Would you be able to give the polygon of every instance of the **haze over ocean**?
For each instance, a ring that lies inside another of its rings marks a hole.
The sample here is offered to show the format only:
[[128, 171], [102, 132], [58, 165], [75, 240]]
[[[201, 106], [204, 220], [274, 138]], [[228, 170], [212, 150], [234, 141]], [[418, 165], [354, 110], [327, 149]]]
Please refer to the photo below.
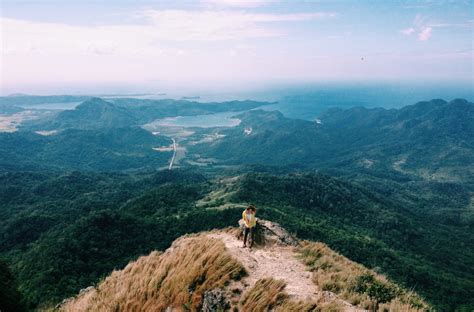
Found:
[[[38, 94], [94, 94], [139, 92], [194, 93], [198, 92], [229, 93], [258, 90], [298, 84], [338, 82], [388, 84], [396, 86], [401, 83], [407, 86], [431, 85], [436, 92], [439, 85], [467, 88], [473, 88], [473, 22], [472, 1], [273, 1], [251, 0], [243, 1], [227, 0], [165, 1], [115, 1], [113, 5], [102, 1], [69, 1], [45, 0], [32, 2], [23, 0], [4, 0], [0, 20], [2, 40], [1, 94], [21, 93]], [[453, 92], [437, 93], [448, 98]], [[405, 95], [411, 99], [410, 90], [406, 89]]]

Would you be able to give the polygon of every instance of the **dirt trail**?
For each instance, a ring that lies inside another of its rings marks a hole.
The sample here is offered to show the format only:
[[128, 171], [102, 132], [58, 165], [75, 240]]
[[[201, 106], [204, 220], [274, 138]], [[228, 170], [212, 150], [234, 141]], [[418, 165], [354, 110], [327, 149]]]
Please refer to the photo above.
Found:
[[209, 233], [209, 237], [222, 240], [229, 252], [244, 265], [249, 275], [243, 279], [244, 284], [248, 284], [247, 288], [251, 288], [257, 281], [263, 278], [271, 278], [279, 280], [283, 280], [287, 283], [285, 290], [292, 299], [299, 300], [314, 300], [328, 302], [335, 301], [344, 306], [346, 312], [361, 311], [366, 311], [358, 308], [343, 300], [338, 298], [335, 294], [327, 291], [321, 291], [315, 283], [311, 279], [312, 273], [307, 270], [304, 264], [295, 257], [294, 247], [290, 246], [280, 246], [256, 247], [251, 250], [248, 248], [242, 248], [242, 242], [233, 235], [225, 232]]
[[291, 246], [286, 247], [276, 246], [261, 248], [258, 247], [251, 250], [248, 248], [242, 248], [242, 241], [237, 240], [233, 235], [226, 233], [214, 233], [209, 235], [214, 238], [222, 240], [230, 253], [244, 265], [249, 273], [245, 280], [251, 288], [255, 284], [258, 279], [266, 278], [283, 279], [287, 284], [285, 291], [292, 297], [303, 300], [313, 297], [318, 293], [317, 287], [311, 280], [311, 272], [307, 271], [302, 263], [297, 260]]

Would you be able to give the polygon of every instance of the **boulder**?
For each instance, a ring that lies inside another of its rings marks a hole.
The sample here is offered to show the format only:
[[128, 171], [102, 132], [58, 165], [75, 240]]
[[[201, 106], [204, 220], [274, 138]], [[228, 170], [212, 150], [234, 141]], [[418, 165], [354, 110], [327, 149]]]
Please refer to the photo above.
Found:
[[[298, 246], [299, 244], [297, 238], [288, 232], [277, 223], [262, 219], [257, 219], [256, 226], [254, 230], [254, 244], [258, 246], [268, 246], [272, 245], [287, 246]], [[244, 227], [244, 221], [239, 219], [239, 225], [240, 229], [238, 233], [238, 239], [242, 238], [242, 235]]]

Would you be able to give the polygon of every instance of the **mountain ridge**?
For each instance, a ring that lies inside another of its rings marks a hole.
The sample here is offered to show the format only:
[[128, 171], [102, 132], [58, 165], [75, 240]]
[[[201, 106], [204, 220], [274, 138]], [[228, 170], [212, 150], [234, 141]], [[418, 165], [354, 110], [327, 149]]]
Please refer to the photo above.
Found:
[[[170, 248], [160, 254], [155, 251], [129, 264], [121, 271], [115, 271], [101, 283], [94, 287], [87, 288], [76, 297], [67, 299], [56, 308], [60, 311], [81, 311], [109, 309], [151, 311], [225, 311], [229, 310], [250, 311], [266, 311], [270, 309], [277, 311], [332, 311], [336, 309], [349, 312], [364, 311], [368, 308], [383, 309], [403, 309], [407, 311], [420, 311], [429, 307], [420, 297], [397, 286], [383, 277], [337, 254], [321, 243], [301, 242], [294, 240], [294, 244], [290, 245], [286, 242], [291, 235], [277, 224], [259, 219], [257, 227], [258, 244], [252, 250], [242, 249], [236, 236], [239, 230], [235, 228], [205, 232], [184, 236], [174, 241]], [[361, 282], [361, 278], [369, 277], [370, 281], [367, 285], [374, 283], [384, 290], [378, 294], [369, 295], [364, 291], [356, 289]], [[338, 269], [343, 271], [338, 280], [333, 279]], [[147, 285], [158, 285], [154, 289]], [[339, 288], [334, 287], [336, 281]]]
[[[376, 171], [397, 172], [428, 180], [465, 182], [474, 183], [474, 117], [474, 104], [462, 99], [457, 99], [450, 102], [439, 100], [419, 103], [399, 109], [368, 108], [334, 109], [328, 111], [315, 122], [286, 118], [281, 113], [256, 110], [236, 116], [242, 119], [241, 124], [233, 128], [219, 129], [220, 137], [211, 143], [191, 145], [190, 152], [229, 165], [255, 164], [276, 165], [291, 165], [303, 168], [331, 169], [336, 168], [354, 172], [366, 169]], [[460, 160], [473, 166], [459, 166]]]

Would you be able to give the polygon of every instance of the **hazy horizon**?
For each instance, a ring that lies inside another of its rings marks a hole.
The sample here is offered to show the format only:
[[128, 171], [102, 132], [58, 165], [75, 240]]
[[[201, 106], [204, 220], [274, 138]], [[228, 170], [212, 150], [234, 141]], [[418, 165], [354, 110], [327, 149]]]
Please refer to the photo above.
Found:
[[1, 96], [13, 93], [52, 94], [66, 93], [75, 94], [106, 93], [167, 92], [179, 90], [185, 92], [217, 92], [222, 89], [226, 92], [271, 88], [283, 85], [317, 83], [382, 83], [391, 84], [458, 83], [471, 88], [473, 83], [473, 28], [472, 3], [468, 1], [408, 1], [386, 2], [362, 1], [269, 1], [201, 0], [172, 3], [165, 1], [118, 1], [114, 3], [42, 0], [34, 2], [2, 0], [1, 23]]

